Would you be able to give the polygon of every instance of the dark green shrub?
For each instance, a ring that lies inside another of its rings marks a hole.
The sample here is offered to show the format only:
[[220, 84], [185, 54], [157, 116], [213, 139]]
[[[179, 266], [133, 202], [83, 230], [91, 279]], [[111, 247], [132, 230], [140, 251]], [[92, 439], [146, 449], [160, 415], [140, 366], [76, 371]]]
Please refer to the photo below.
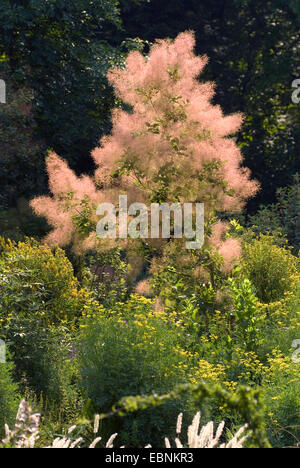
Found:
[[73, 268], [66, 256], [64, 251], [60, 249], [53, 251], [48, 246], [40, 245], [31, 239], [18, 243], [6, 242], [0, 238], [0, 302], [1, 318], [8, 320], [12, 316], [41, 319], [49, 325], [70, 324], [80, 316], [84, 307], [93, 302], [88, 291], [81, 289], [78, 281], [74, 276]]
[[277, 191], [278, 202], [272, 205], [266, 206], [262, 206], [256, 215], [250, 217], [249, 224], [252, 230], [257, 233], [261, 233], [265, 234], [270, 233], [280, 233], [287, 237], [290, 243], [295, 249], [297, 253], [300, 248], [300, 176], [299, 174], [294, 177], [294, 182], [290, 187], [282, 188]]
[[85, 268], [79, 273], [83, 274], [82, 282], [88, 289], [92, 291], [94, 296], [98, 302], [106, 308], [110, 308], [117, 302], [123, 302], [127, 300], [130, 295], [132, 287], [128, 278], [129, 268], [122, 256], [122, 252], [117, 248], [115, 248], [110, 250], [101, 252], [91, 252], [85, 255], [84, 260]]
[[[15, 206], [16, 202], [21, 198], [30, 199], [33, 195], [45, 192], [46, 183], [45, 156], [47, 147], [44, 142], [36, 138], [37, 125], [32, 115], [32, 106], [34, 98], [34, 92], [25, 86], [21, 87], [11, 75], [6, 64], [1, 61], [1, 79], [5, 78], [7, 83], [7, 103], [4, 105], [0, 105], [0, 134], [1, 148], [0, 171], [0, 183], [1, 187], [0, 200], [0, 211], [9, 207]], [[16, 226], [20, 226], [23, 220], [16, 220]]]

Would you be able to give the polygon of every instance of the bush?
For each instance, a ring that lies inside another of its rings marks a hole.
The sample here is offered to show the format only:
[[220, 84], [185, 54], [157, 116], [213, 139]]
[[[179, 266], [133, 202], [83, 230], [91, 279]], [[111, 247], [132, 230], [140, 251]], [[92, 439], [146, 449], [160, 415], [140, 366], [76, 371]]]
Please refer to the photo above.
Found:
[[289, 249], [280, 247], [275, 245], [273, 237], [268, 235], [262, 235], [249, 243], [244, 244], [242, 267], [244, 273], [250, 280], [255, 287], [258, 298], [264, 303], [268, 303], [275, 302], [283, 298], [284, 294], [291, 290], [291, 279], [293, 275], [297, 275], [298, 259], [292, 255]]
[[48, 327], [40, 318], [12, 316], [8, 324], [0, 332], [0, 336], [4, 337], [13, 354], [15, 366], [13, 370], [14, 379], [18, 382], [22, 393], [28, 393], [40, 400], [42, 408], [50, 411], [57, 416], [58, 413], [62, 415], [72, 411], [79, 393], [73, 383], [76, 378], [76, 361], [72, 360], [73, 352], [71, 334], [65, 327]]
[[280, 350], [283, 354], [287, 356], [291, 354], [291, 343], [296, 339], [300, 337], [300, 322], [299, 318], [300, 312], [300, 278], [298, 274], [297, 276], [291, 278], [290, 290], [280, 301], [269, 304], [263, 304], [260, 306], [262, 311], [266, 318], [265, 325], [262, 329], [263, 335], [263, 343], [259, 351], [262, 356], [265, 356], [271, 353], [275, 349]]
[[[113, 311], [100, 313], [96, 319], [87, 319], [83, 322], [79, 345], [82, 385], [93, 404], [93, 411], [107, 412], [122, 398], [126, 396], [146, 395], [153, 393], [167, 393], [178, 384], [188, 382], [196, 382], [204, 378], [210, 381], [217, 381], [222, 373], [220, 366], [213, 366], [183, 349], [183, 345], [188, 343], [189, 338], [185, 336], [183, 328], [171, 318], [162, 313], [154, 312], [152, 301], [134, 295], [127, 304], [118, 304]], [[168, 423], [173, 420], [180, 411], [192, 409], [192, 403], [186, 399], [166, 403], [163, 408], [150, 410], [123, 419], [115, 418], [110, 424], [106, 423], [105, 432], [117, 431], [127, 446], [136, 446], [146, 444], [150, 440], [157, 444], [161, 444], [162, 440], [168, 433]]]
[[232, 327], [235, 340], [248, 351], [254, 351], [258, 348], [260, 341], [260, 329], [263, 323], [263, 315], [258, 306], [258, 300], [254, 293], [252, 283], [247, 279], [240, 281], [229, 278], [230, 293], [233, 301], [231, 314], [234, 322]]
[[269, 437], [273, 447], [282, 447], [295, 446], [300, 440], [300, 364], [293, 363], [290, 357], [285, 357], [281, 352], [273, 351], [273, 355], [269, 359], [269, 366], [265, 372], [262, 384], [263, 388], [263, 396], [265, 407], [265, 417], [268, 429]]
[[14, 375], [17, 381], [21, 383], [23, 390], [28, 387], [36, 392], [38, 396], [42, 395], [49, 402], [60, 403], [64, 409], [73, 397], [71, 382], [73, 373], [72, 364], [68, 358], [72, 351], [71, 340], [71, 334], [76, 322], [84, 308], [95, 307], [90, 295], [86, 290], [79, 288], [79, 284], [73, 274], [73, 270], [63, 251], [59, 250], [53, 252], [48, 247], [42, 246], [32, 240], [17, 244], [10, 242], [5, 243], [2, 239], [1, 244], [0, 267], [0, 307], [1, 313], [0, 326], [0, 335], [9, 345], [15, 361]]
[[90, 295], [85, 289], [81, 289], [77, 280], [74, 276], [73, 268], [63, 250], [57, 249], [54, 253], [48, 246], [39, 245], [35, 240], [28, 240], [24, 242], [15, 243], [8, 241], [0, 240], [0, 288], [1, 294], [0, 301], [1, 317], [8, 320], [10, 316], [21, 316], [41, 318], [48, 324], [70, 323], [80, 316], [84, 306], [91, 302]]
[[7, 363], [8, 364], [0, 364], [0, 441], [4, 434], [4, 425], [7, 424], [13, 423], [15, 419], [15, 415], [18, 407], [17, 386], [13, 383], [11, 375], [12, 365]]

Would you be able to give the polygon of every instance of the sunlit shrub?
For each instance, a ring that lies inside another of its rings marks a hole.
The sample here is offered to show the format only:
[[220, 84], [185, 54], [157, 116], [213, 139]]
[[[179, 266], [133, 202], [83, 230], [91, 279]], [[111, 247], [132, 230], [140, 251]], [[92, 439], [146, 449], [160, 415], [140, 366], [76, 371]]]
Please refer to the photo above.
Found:
[[290, 291], [287, 292], [281, 300], [268, 304], [261, 304], [260, 307], [262, 312], [266, 317], [265, 325], [262, 329], [263, 337], [263, 342], [259, 351], [261, 355], [265, 356], [271, 353], [273, 349], [278, 349], [285, 355], [289, 355], [291, 344], [295, 339], [300, 338], [300, 279], [299, 275], [295, 275], [290, 278]]
[[46, 246], [42, 246], [33, 240], [28, 240], [24, 242], [14, 243], [1, 240], [0, 251], [0, 300], [1, 318], [8, 321], [11, 316], [34, 316], [41, 319], [49, 324], [55, 324], [73, 321], [81, 315], [84, 306], [90, 302], [90, 295], [85, 289], [81, 289], [77, 280], [74, 276], [73, 267], [62, 250], [58, 249], [54, 252]]
[[[205, 248], [209, 247], [222, 258], [222, 268], [226, 273], [230, 272], [241, 253], [240, 241], [235, 238], [225, 238], [229, 227], [226, 222], [217, 222], [216, 215], [225, 212], [240, 212], [248, 200], [258, 192], [259, 184], [251, 179], [250, 171], [242, 166], [243, 155], [232, 136], [240, 129], [243, 119], [240, 114], [225, 116], [220, 107], [213, 104], [214, 86], [210, 83], [199, 83], [198, 78], [207, 63], [207, 57], [195, 56], [195, 38], [192, 32], [180, 33], [174, 41], [160, 40], [154, 44], [146, 59], [138, 50], [130, 53], [123, 68], [114, 68], [109, 71], [108, 78], [118, 97], [130, 107], [126, 110], [114, 109], [111, 135], [102, 138], [101, 143], [92, 153], [96, 169], [93, 177], [84, 176], [78, 177], [64, 160], [54, 153], [50, 153], [46, 163], [52, 197], [37, 197], [30, 203], [37, 215], [46, 218], [52, 230], [45, 240], [49, 245], [64, 247], [72, 245], [74, 253], [81, 254], [91, 249], [106, 249], [109, 241], [96, 236], [96, 228], [99, 218], [96, 214], [96, 207], [101, 203], [110, 201], [115, 204], [121, 192], [128, 196], [128, 202], [137, 201], [145, 203], [148, 207], [153, 203], [205, 203], [205, 217], [206, 225], [214, 224], [205, 238]], [[164, 252], [169, 243], [166, 239], [148, 239], [145, 247], [148, 252], [148, 260], [150, 264], [154, 256], [159, 259], [158, 250]], [[183, 247], [185, 239], [178, 240], [173, 232], [170, 237]], [[196, 252], [190, 253], [185, 248], [185, 257], [197, 256]], [[127, 251], [129, 242], [120, 242]]]
[[255, 287], [258, 298], [264, 303], [269, 303], [277, 301], [283, 298], [285, 293], [291, 290], [291, 277], [297, 274], [298, 261], [287, 248], [283, 248], [275, 245], [272, 236], [262, 235], [250, 243], [244, 244], [242, 265], [243, 271]]
[[247, 278], [240, 281], [231, 278], [229, 281], [230, 293], [233, 301], [231, 313], [232, 323], [232, 333], [234, 340], [248, 351], [252, 351], [256, 350], [260, 343], [261, 337], [261, 328], [263, 324], [264, 315], [263, 314], [259, 307], [259, 302], [254, 292], [252, 284]]
[[73, 369], [67, 357], [72, 354], [71, 334], [76, 325], [76, 320], [84, 310], [91, 310], [94, 304], [90, 295], [86, 290], [80, 288], [78, 282], [74, 276], [72, 266], [61, 249], [54, 252], [32, 240], [17, 244], [1, 240], [0, 267], [0, 308], [1, 312], [0, 327], [0, 337], [9, 344], [15, 365], [14, 376], [21, 385], [22, 390], [28, 387], [38, 395], [43, 395], [43, 399], [62, 404], [63, 409], [72, 398], [72, 388], [71, 383]]

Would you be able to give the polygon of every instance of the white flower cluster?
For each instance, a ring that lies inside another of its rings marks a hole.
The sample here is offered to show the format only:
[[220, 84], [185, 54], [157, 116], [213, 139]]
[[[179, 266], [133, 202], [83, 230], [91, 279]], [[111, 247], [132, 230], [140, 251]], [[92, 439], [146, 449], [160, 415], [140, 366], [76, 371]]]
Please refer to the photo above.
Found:
[[[188, 448], [225, 448], [242, 449], [249, 435], [247, 433], [248, 425], [243, 426], [232, 439], [227, 443], [220, 443], [220, 440], [223, 435], [225, 424], [223, 421], [219, 426], [214, 436], [214, 423], [210, 422], [201, 428], [200, 426], [201, 416], [199, 411], [195, 416], [192, 423], [188, 429]], [[40, 414], [32, 414], [32, 408], [23, 400], [20, 405], [16, 420], [15, 428], [11, 430], [5, 425], [6, 437], [2, 442], [4, 446], [10, 445], [19, 448], [34, 448], [39, 437]], [[51, 445], [44, 448], [59, 448], [64, 449], [75, 448], [79, 448], [84, 441], [81, 437], [76, 439], [72, 436], [77, 427], [73, 425], [68, 431], [68, 435], [54, 440]], [[184, 448], [184, 446], [179, 438], [182, 427], [183, 413], [178, 416], [175, 444], [177, 448]], [[106, 444], [106, 448], [114, 448], [113, 444], [118, 434], [113, 434]], [[96, 415], [94, 425], [94, 434], [97, 435], [99, 430], [99, 416]], [[89, 445], [89, 448], [95, 448], [102, 438], [97, 436], [94, 441]], [[166, 448], [171, 448], [170, 440], [166, 437], [165, 442]], [[151, 448], [150, 444], [144, 448]], [[119, 448], [125, 448], [124, 446]]]

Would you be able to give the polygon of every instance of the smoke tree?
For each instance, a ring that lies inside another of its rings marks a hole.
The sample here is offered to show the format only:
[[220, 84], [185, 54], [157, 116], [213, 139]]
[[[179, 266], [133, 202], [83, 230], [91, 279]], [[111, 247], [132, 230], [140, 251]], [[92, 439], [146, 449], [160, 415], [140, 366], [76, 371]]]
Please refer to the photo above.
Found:
[[[193, 258], [194, 268], [203, 261], [204, 252], [218, 252], [223, 258], [222, 269], [229, 272], [235, 260], [240, 254], [240, 245], [237, 239], [226, 236], [228, 224], [217, 221], [216, 215], [223, 212], [240, 212], [246, 201], [258, 192], [258, 184], [250, 179], [250, 171], [242, 166], [242, 155], [233, 138], [242, 123], [243, 117], [239, 114], [224, 116], [220, 107], [212, 104], [214, 93], [214, 83], [201, 83], [198, 78], [208, 61], [207, 57], [199, 57], [194, 54], [195, 41], [193, 33], [186, 32], [179, 35], [175, 41], [165, 40], [157, 41], [147, 57], [136, 51], [129, 54], [125, 69], [110, 69], [108, 78], [118, 96], [127, 106], [127, 110], [115, 109], [113, 116], [113, 129], [110, 135], [103, 138], [92, 154], [97, 167], [93, 178], [83, 176], [78, 178], [56, 154], [50, 154], [47, 163], [52, 197], [41, 197], [32, 201], [32, 206], [37, 214], [46, 217], [53, 230], [45, 241], [52, 245], [65, 246], [72, 243], [75, 251], [80, 254], [89, 249], [110, 248], [112, 241], [97, 239], [95, 226], [97, 222], [96, 207], [102, 201], [117, 203], [119, 194], [127, 194], [129, 203], [142, 202], [148, 206], [152, 203], [205, 203], [206, 236], [205, 249], [198, 253], [186, 251], [183, 242], [177, 239], [173, 242], [152, 240], [146, 242], [134, 241], [153, 253], [149, 257], [170, 257], [174, 254], [181, 265]], [[133, 241], [124, 241], [128, 250], [132, 248]]]

